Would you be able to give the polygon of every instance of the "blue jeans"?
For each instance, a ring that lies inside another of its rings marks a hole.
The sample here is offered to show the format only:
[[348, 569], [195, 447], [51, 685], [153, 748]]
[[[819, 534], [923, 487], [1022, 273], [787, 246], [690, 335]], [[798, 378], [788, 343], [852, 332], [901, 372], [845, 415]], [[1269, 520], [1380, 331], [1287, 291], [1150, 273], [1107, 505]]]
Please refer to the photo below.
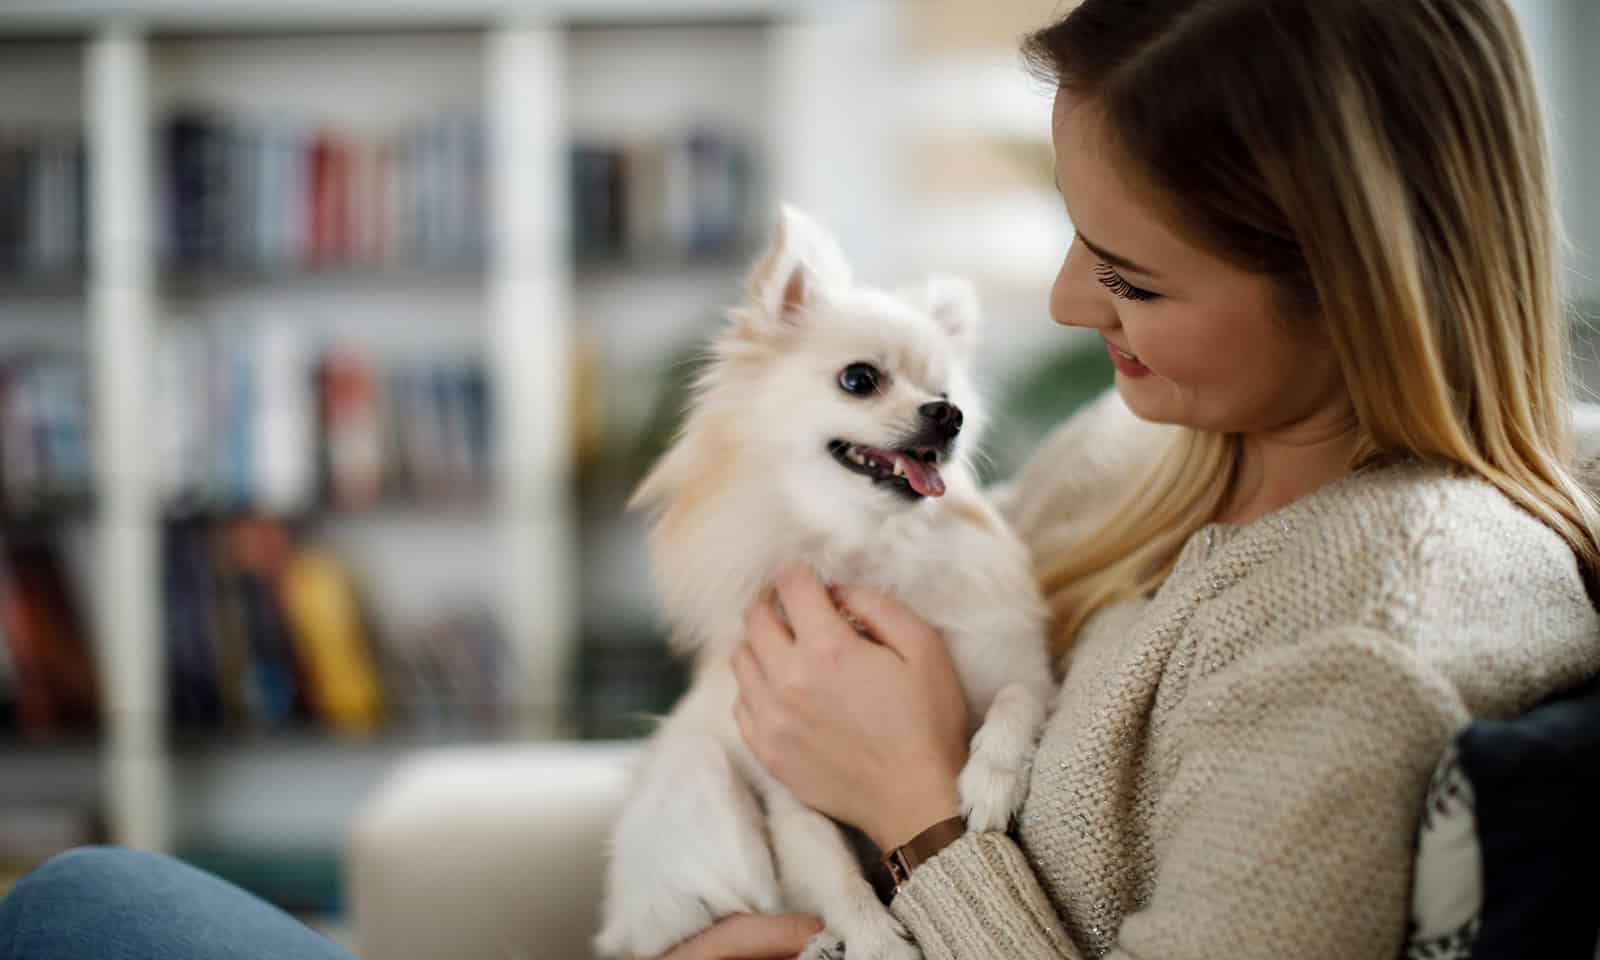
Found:
[[116, 848], [81, 848], [57, 856], [24, 877], [0, 904], [0, 960], [310, 960], [354, 960], [352, 955], [273, 906], [216, 877], [165, 856]]

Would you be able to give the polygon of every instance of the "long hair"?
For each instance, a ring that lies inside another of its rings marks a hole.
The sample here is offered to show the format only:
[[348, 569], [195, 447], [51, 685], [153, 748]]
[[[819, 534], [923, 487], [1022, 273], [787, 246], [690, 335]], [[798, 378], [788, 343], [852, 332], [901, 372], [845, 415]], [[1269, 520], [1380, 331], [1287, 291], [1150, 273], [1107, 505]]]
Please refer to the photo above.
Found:
[[[1516, 20], [1504, 0], [1083, 0], [1058, 22], [1025, 38], [1023, 57], [1036, 74], [1100, 106], [1120, 147], [1171, 206], [1179, 230], [1233, 264], [1277, 279], [1286, 300], [1328, 334], [1356, 413], [1361, 442], [1357, 462], [1396, 453], [1457, 465], [1482, 477], [1566, 539], [1588, 578], [1600, 565], [1600, 510], [1575, 477], [1566, 315], [1558, 291], [1558, 239], [1546, 142], [1530, 64]], [[1081, 545], [1041, 559], [1041, 580], [1058, 618], [1061, 648], [1100, 607], [1151, 590], [1168, 576], [1185, 539], [1215, 516], [1234, 478], [1240, 447], [1238, 437], [1189, 430]]]

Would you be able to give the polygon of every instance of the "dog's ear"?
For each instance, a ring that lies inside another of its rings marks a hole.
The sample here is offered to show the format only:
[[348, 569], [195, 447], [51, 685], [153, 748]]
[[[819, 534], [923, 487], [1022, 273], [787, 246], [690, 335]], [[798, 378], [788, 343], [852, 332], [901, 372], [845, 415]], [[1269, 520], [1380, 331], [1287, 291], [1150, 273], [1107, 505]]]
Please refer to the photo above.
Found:
[[752, 333], [774, 329], [780, 324], [801, 322], [808, 306], [813, 305], [825, 291], [846, 288], [851, 284], [851, 270], [837, 241], [830, 232], [792, 205], [783, 204], [770, 243], [750, 275], [749, 288], [754, 311], [741, 326]]
[[962, 277], [948, 274], [934, 274], [929, 276], [912, 300], [920, 305], [951, 338], [964, 350], [970, 349], [976, 345], [980, 314], [976, 289], [970, 281]]

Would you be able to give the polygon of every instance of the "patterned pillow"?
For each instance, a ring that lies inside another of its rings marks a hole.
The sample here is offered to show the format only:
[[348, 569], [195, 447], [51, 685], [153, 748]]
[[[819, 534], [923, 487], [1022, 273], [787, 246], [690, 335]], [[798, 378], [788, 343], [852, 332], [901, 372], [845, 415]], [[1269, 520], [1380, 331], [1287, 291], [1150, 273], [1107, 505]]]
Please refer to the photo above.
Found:
[[1406, 960], [1469, 960], [1481, 925], [1484, 894], [1482, 853], [1479, 844], [1472, 787], [1463, 770], [1456, 745], [1452, 741], [1431, 776], [1419, 830], [1413, 882], [1411, 913], [1405, 956]]

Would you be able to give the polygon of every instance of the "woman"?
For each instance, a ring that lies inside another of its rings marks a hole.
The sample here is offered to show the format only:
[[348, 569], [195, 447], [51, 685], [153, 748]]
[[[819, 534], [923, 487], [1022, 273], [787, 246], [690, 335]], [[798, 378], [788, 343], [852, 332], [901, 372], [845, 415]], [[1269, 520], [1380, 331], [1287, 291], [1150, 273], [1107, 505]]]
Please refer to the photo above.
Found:
[[[1058, 85], [1052, 116], [1058, 184], [1077, 233], [1051, 293], [1055, 320], [1100, 331], [1118, 371], [1116, 392], [1059, 429], [1001, 499], [1030, 546], [1057, 617], [1064, 686], [1038, 750], [1028, 799], [1013, 832], [961, 835], [913, 869], [890, 905], [927, 957], [1395, 957], [1403, 937], [1414, 833], [1428, 774], [1451, 735], [1471, 718], [1509, 715], [1600, 670], [1600, 624], [1583, 583], [1600, 562], [1600, 515], [1574, 478], [1549, 181], [1530, 68], [1505, 0], [1087, 0], [1025, 43], [1030, 62]], [[964, 703], [938, 635], [887, 599], [844, 587], [833, 594], [800, 569], [750, 612], [737, 718], [755, 753], [802, 799], [893, 849], [958, 814], [955, 781], [966, 755]], [[169, 865], [87, 850], [52, 862], [0, 907], [0, 943], [31, 957], [65, 957], [97, 935], [172, 957], [189, 928], [242, 931], [230, 941], [264, 956], [334, 956], [255, 904]], [[670, 960], [794, 956], [818, 930], [812, 918], [737, 916], [672, 950]], [[87, 896], [109, 898], [103, 930], [50, 922], [51, 913]], [[867, 625], [877, 644], [857, 638], [834, 599]], [[183, 889], [198, 892], [184, 918], [164, 915]], [[781, 625], [779, 603], [799, 622], [827, 625], [797, 635]]]
[[[1030, 793], [1013, 832], [962, 835], [910, 872], [889, 905], [927, 957], [1396, 957], [1404, 939], [1415, 833], [1428, 776], [1448, 741], [1470, 718], [1510, 716], [1600, 670], [1600, 625], [1584, 584], [1600, 559], [1597, 508], [1573, 477], [1564, 323], [1556, 292], [1556, 236], [1535, 86], [1514, 18], [1502, 0], [1088, 0], [1026, 42], [1028, 59], [1058, 86], [1052, 117], [1058, 186], [1077, 232], [1051, 292], [1054, 320], [1099, 331], [1117, 368], [1116, 393], [1061, 428], [1004, 496], [1004, 508], [1029, 543], [1058, 620], [1064, 685], [1035, 757]], [[862, 829], [887, 851], [958, 812], [955, 781], [966, 755], [963, 700], [936, 634], [887, 600], [844, 589], [839, 596], [881, 643], [857, 639], [823, 587], [804, 570], [788, 574], [750, 614], [736, 713], [751, 748], [802, 801]], [[722, 957], [717, 927], [671, 956]], [[768, 956], [796, 949], [777, 919]]]

